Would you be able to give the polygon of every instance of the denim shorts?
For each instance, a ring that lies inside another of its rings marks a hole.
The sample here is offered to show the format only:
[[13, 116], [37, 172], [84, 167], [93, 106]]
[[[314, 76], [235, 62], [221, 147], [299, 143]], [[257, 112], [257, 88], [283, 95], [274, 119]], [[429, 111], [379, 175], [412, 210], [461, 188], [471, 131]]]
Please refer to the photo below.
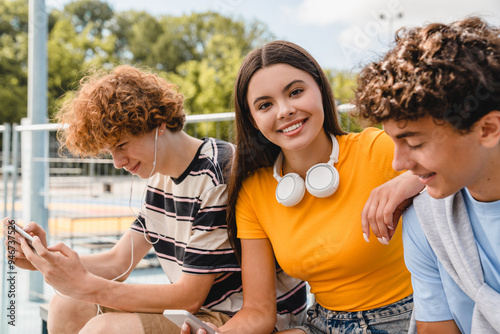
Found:
[[324, 333], [339, 334], [347, 333], [352, 334], [364, 333], [379, 334], [391, 334], [408, 333], [409, 326], [413, 307], [413, 296], [411, 295], [403, 299], [392, 304], [378, 308], [365, 311], [353, 312], [332, 311], [323, 307], [316, 302], [307, 311], [308, 317], [305, 326], [297, 327], [309, 334], [320, 334]]

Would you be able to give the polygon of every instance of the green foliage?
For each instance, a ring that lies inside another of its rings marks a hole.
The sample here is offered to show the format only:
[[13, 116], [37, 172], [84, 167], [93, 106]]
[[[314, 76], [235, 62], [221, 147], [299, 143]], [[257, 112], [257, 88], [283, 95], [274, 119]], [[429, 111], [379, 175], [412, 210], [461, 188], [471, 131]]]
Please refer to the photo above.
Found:
[[81, 0], [69, 3], [65, 6], [64, 11], [65, 16], [69, 18], [74, 29], [77, 33], [82, 33], [97, 37], [98, 38], [102, 38], [105, 31], [109, 26], [110, 22], [114, 15], [113, 11], [109, 5], [105, 2], [90, 0]]
[[[49, 117], [55, 111], [59, 104], [77, 88], [80, 80], [90, 68], [111, 67], [118, 64], [129, 64], [154, 68], [162, 76], [178, 85], [185, 98], [185, 107], [188, 114], [218, 113], [232, 111], [232, 91], [237, 72], [243, 58], [250, 50], [275, 38], [265, 25], [258, 21], [248, 22], [223, 16], [215, 12], [195, 13], [179, 16], [158, 16], [142, 11], [131, 11], [115, 12], [105, 0], [77, 0], [66, 4], [63, 10], [51, 10], [48, 19], [49, 34], [48, 39], [48, 93]], [[0, 6], [0, 124], [18, 122], [27, 115], [27, 59], [28, 37], [28, 0], [2, 0]], [[348, 73], [328, 71], [336, 96], [344, 103], [351, 99], [354, 77]], [[229, 138], [230, 125], [224, 124], [187, 125], [188, 131], [195, 134]]]
[[[335, 98], [339, 104], [344, 104], [351, 103], [355, 96], [355, 90], [357, 86], [356, 79], [356, 75], [348, 71], [336, 71], [327, 69], [325, 72], [332, 86]], [[363, 130], [363, 126], [359, 124], [356, 118], [351, 116], [347, 113], [340, 113], [340, 119], [341, 125], [343, 129], [349, 132], [359, 132]]]
[[89, 67], [100, 67], [118, 62], [115, 55], [116, 36], [110, 33], [109, 27], [113, 24], [114, 13], [107, 3], [98, 1], [86, 0], [82, 0], [68, 3], [62, 12], [56, 10], [50, 15], [55, 19], [49, 33], [48, 48], [48, 62], [49, 118], [58, 106], [58, 99], [68, 91], [74, 89]]
[[27, 116], [27, 77], [28, 13], [28, 5], [27, 1], [21, 0], [5, 0], [0, 2], [0, 124], [7, 123], [19, 122], [21, 117]]

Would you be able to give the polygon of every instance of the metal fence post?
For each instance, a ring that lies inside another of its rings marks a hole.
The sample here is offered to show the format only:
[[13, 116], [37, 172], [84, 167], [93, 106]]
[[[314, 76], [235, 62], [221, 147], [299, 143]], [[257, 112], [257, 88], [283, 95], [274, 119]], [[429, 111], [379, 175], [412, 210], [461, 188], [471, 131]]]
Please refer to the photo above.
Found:
[[17, 131], [15, 131], [17, 124], [14, 123], [12, 126], [12, 155], [11, 153], [12, 158], [11, 162], [12, 170], [12, 183], [11, 206], [11, 211], [10, 216], [13, 217], [15, 216], [15, 204], [17, 193], [18, 172], [19, 162], [19, 147], [20, 133]]
[[2, 173], [4, 188], [4, 211], [3, 216], [6, 217], [7, 215], [8, 191], [7, 186], [8, 188], [8, 176], [10, 172], [10, 151], [11, 143], [10, 145], [11, 137], [11, 124], [4, 124], [2, 134], [3, 141], [2, 150]]
[[[28, 117], [31, 124], [47, 124], [47, 116], [48, 68], [47, 42], [48, 38], [48, 17], [45, 5], [45, 0], [29, 0], [28, 41]], [[44, 197], [48, 191], [48, 165], [47, 161], [48, 155], [48, 133], [44, 131], [35, 131], [29, 134], [30, 141], [23, 141], [24, 146], [30, 146], [32, 155], [29, 160], [30, 168], [30, 180], [26, 180], [23, 173], [23, 183], [29, 182], [30, 188], [28, 193], [31, 197], [29, 215], [25, 217], [25, 223], [35, 221], [46, 230], [48, 229], [48, 205]], [[43, 301], [43, 276], [38, 272], [30, 272], [30, 301]]]
[[[4, 217], [8, 216], [7, 215], [8, 191], [8, 179], [10, 160], [10, 149], [11, 127], [9, 124], [5, 124], [2, 130], [3, 145], [2, 146], [2, 175], [4, 187]], [[9, 303], [9, 299], [7, 291], [7, 282], [8, 262], [5, 256], [7, 250], [4, 244], [2, 246], [3, 251], [2, 254], [2, 292], [2, 298], [1, 307], [2, 311], [7, 309]], [[7, 316], [2, 316], [2, 318], [0, 321], [0, 333], [9, 333], [8, 320]]]
[[[24, 223], [27, 224], [34, 221], [48, 232], [48, 198], [44, 198], [48, 193], [48, 178], [46, 164], [43, 149], [47, 147], [45, 141], [45, 136], [39, 136], [47, 133], [43, 131], [29, 130], [25, 131], [21, 131], [21, 157], [22, 179], [22, 193], [23, 211], [22, 215]], [[29, 282], [30, 288], [29, 299], [32, 301], [44, 301], [43, 294], [43, 288], [44, 282], [43, 277], [39, 272], [35, 271], [29, 273], [30, 277]], [[30, 119], [24, 118], [21, 122], [22, 126], [30, 125]], [[35, 140], [32, 138], [37, 135], [39, 143], [34, 144]]]

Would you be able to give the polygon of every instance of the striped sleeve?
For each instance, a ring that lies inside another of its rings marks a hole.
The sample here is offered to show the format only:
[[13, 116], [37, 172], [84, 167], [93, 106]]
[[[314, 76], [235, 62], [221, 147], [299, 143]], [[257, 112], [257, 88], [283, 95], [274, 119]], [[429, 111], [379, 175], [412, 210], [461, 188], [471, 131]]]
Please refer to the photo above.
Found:
[[227, 198], [226, 185], [220, 185], [206, 191], [202, 196], [198, 213], [194, 218], [192, 226], [192, 235], [186, 247], [184, 258], [183, 272], [198, 274], [218, 273], [240, 271], [236, 257], [227, 237], [226, 208]]

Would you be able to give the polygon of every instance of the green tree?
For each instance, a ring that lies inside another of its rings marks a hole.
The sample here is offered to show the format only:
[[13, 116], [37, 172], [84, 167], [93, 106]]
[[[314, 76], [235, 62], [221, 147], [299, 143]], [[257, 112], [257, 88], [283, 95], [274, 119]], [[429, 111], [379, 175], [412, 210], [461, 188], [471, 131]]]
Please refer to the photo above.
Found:
[[159, 37], [171, 30], [171, 26], [166, 32], [164, 28], [159, 22], [157, 18], [148, 13], [143, 11], [139, 12], [135, 11], [125, 11], [116, 14], [114, 20], [111, 30], [116, 39], [115, 44], [115, 49], [116, 57], [123, 63], [132, 63], [150, 67], [160, 69], [158, 65], [161, 61], [161, 56], [166, 57], [166, 55], [159, 55], [154, 49]]
[[[186, 111], [191, 114], [216, 113], [232, 111], [231, 95], [234, 81], [243, 57], [252, 49], [275, 38], [265, 25], [258, 21], [249, 22], [224, 16], [214, 12], [196, 13], [179, 16], [157, 16], [141, 11], [115, 12], [105, 0], [76, 0], [66, 4], [63, 10], [52, 9], [49, 14], [48, 59], [49, 116], [64, 95], [77, 87], [79, 81], [90, 68], [110, 67], [117, 64], [126, 63], [154, 68], [163, 76], [177, 84], [186, 98]], [[0, 122], [18, 122], [27, 114], [27, 59], [28, 37], [28, 0], [5, 0], [0, 2]], [[328, 71], [336, 96], [344, 104], [353, 97], [354, 76], [345, 72]]]
[[[326, 69], [325, 72], [332, 86], [335, 98], [339, 104], [346, 104], [351, 102], [354, 98], [357, 85], [356, 80], [356, 74], [349, 71], [342, 71]], [[340, 113], [340, 119], [342, 128], [350, 132], [360, 132], [363, 128], [355, 118], [346, 113]]]
[[[64, 8], [64, 16], [69, 17], [74, 30], [78, 33], [84, 33], [90, 36], [93, 36], [97, 38], [102, 38], [103, 36], [110, 27], [112, 23], [112, 19], [114, 16], [114, 12], [108, 3], [103, 1], [89, 0], [81, 0], [68, 3]], [[91, 29], [87, 29], [90, 25]]]
[[14, 122], [19, 123], [21, 118], [27, 115], [27, 49], [28, 43], [28, 5], [27, 1], [19, 0], [5, 0], [0, 2], [0, 124]]
[[[191, 49], [193, 60], [182, 63], [176, 67], [175, 73], [169, 73], [168, 78], [179, 86], [186, 98], [185, 105], [187, 112], [192, 114], [232, 112], [232, 92], [238, 69], [245, 55], [253, 48], [274, 38], [261, 23], [257, 22], [247, 25], [242, 21], [235, 21], [211, 12], [181, 17], [184, 22], [181, 26], [186, 33], [185, 40], [189, 41], [185, 46], [187, 50]], [[231, 130], [229, 125], [221, 129], [215, 124], [203, 124], [195, 126], [195, 132], [221, 137], [228, 138]]]
[[190, 61], [200, 61], [210, 55], [211, 49], [206, 49], [215, 35], [221, 35], [236, 38], [235, 46], [237, 50], [247, 54], [259, 41], [266, 41], [273, 37], [261, 23], [256, 22], [248, 23], [242, 20], [235, 20], [213, 12], [197, 13], [179, 16], [168, 16], [155, 17], [145, 12], [128, 11], [128, 12], [117, 13], [115, 23], [112, 28], [113, 34], [117, 36], [117, 50], [122, 61], [146, 66], [167, 72], [178, 72], [177, 66]]
[[48, 84], [49, 94], [49, 115], [53, 113], [58, 104], [58, 99], [76, 86], [89, 67], [100, 67], [117, 63], [115, 52], [116, 36], [108, 29], [112, 25], [113, 15], [112, 9], [106, 3], [98, 1], [81, 0], [67, 4], [63, 11], [54, 11], [51, 16], [55, 18], [53, 26], [49, 34], [48, 47], [49, 56], [48, 61], [49, 80]]

